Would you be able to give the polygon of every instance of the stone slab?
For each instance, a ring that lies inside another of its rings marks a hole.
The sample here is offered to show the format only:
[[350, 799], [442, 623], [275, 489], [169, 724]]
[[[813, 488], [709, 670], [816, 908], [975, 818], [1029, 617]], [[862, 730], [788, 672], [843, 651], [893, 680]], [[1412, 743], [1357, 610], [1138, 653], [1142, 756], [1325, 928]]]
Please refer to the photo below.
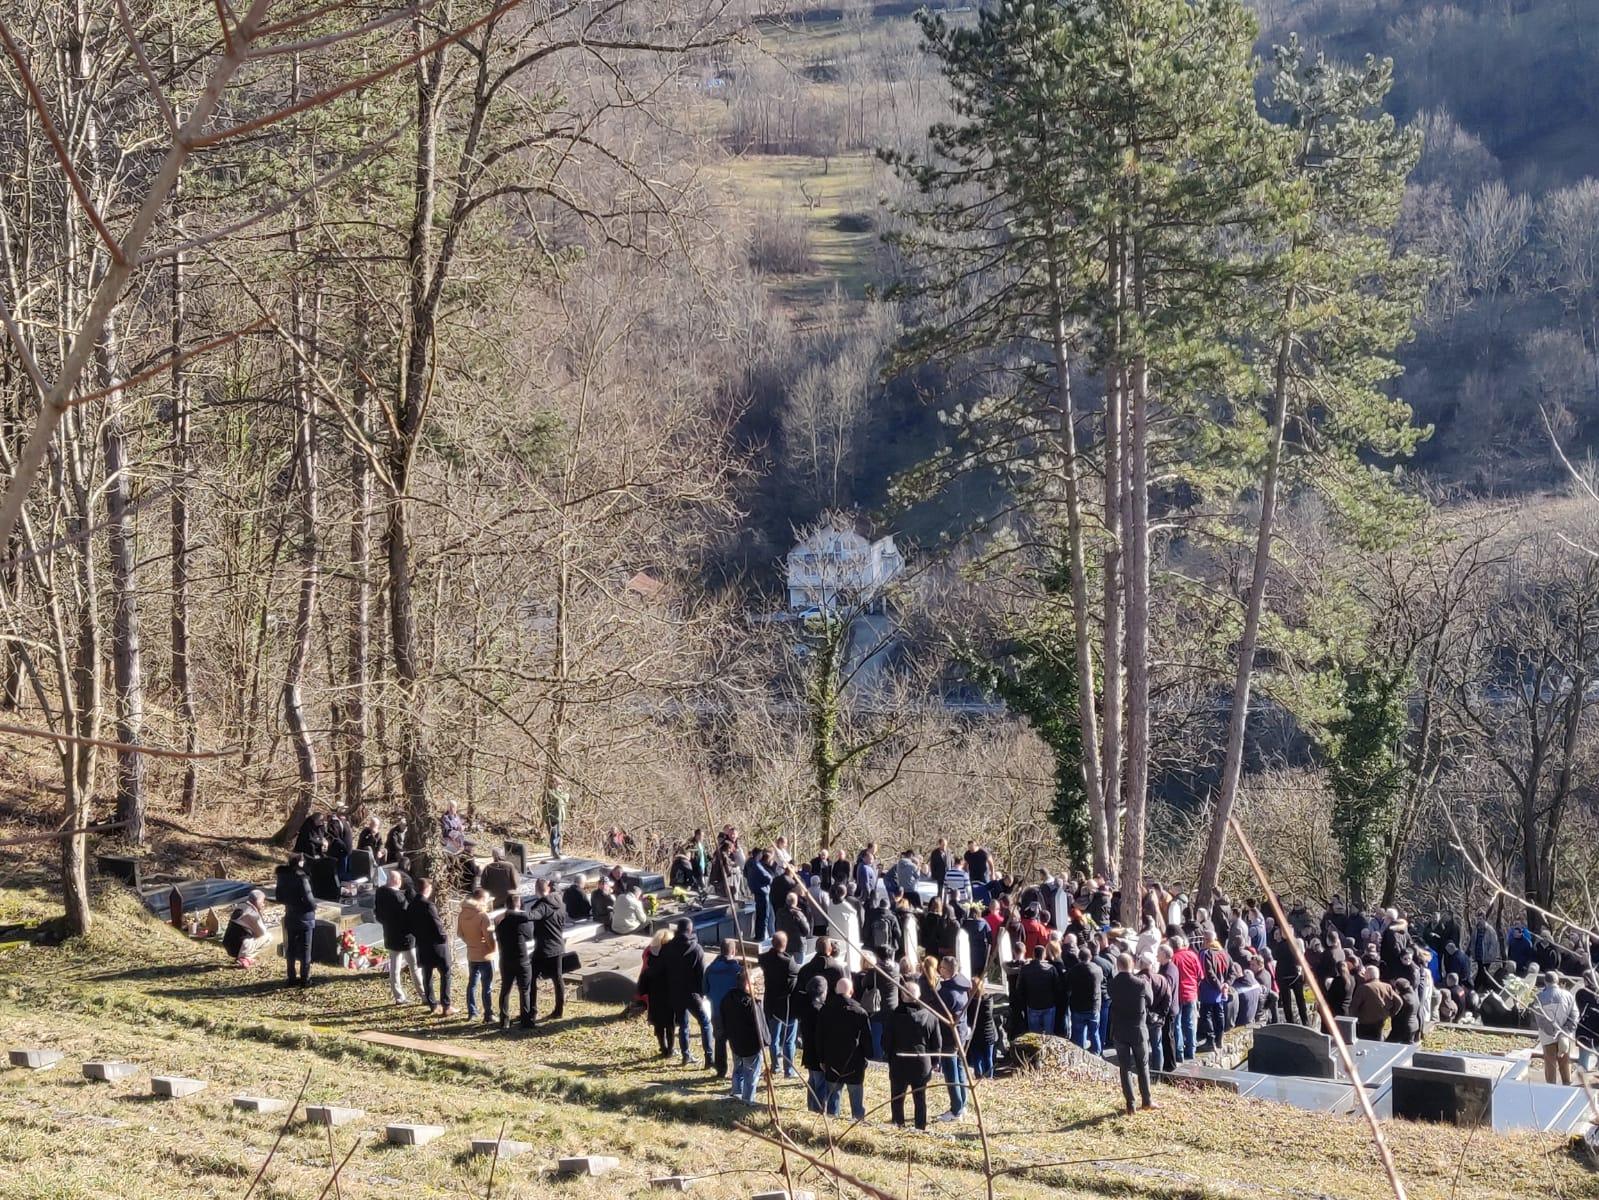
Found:
[[1390, 1097], [1393, 1116], [1465, 1126], [1492, 1125], [1494, 1079], [1461, 1071], [1435, 1069], [1411, 1066], [1394, 1067]]
[[156, 1076], [151, 1079], [151, 1095], [159, 1097], [173, 1099], [184, 1098], [198, 1093], [208, 1086], [206, 1081], [186, 1077], [168, 1076]]
[[139, 1069], [135, 1064], [122, 1061], [100, 1060], [83, 1063], [81, 1069], [84, 1078], [92, 1081], [113, 1082], [136, 1074]]
[[362, 1031], [353, 1035], [358, 1039], [374, 1044], [439, 1056], [482, 1062], [497, 1062], [499, 1057], [489, 1052], [451, 1042], [432, 1039], [415, 1038], [378, 1031]]
[[1307, 1027], [1286, 1023], [1264, 1025], [1255, 1031], [1248, 1061], [1248, 1070], [1258, 1074], [1326, 1079], [1337, 1079], [1332, 1037]]
[[53, 1068], [63, 1060], [63, 1053], [54, 1050], [41, 1048], [17, 1048], [8, 1050], [8, 1059], [11, 1066], [33, 1070], [43, 1070]]
[[600, 1176], [619, 1166], [619, 1159], [613, 1156], [593, 1155], [561, 1157], [556, 1165], [559, 1174], [574, 1175]]
[[1509, 1059], [1419, 1051], [1414, 1052], [1407, 1065], [1418, 1068], [1448, 1071], [1484, 1076], [1496, 1080], [1506, 1077], [1517, 1064]]
[[653, 1178], [649, 1181], [651, 1187], [656, 1189], [681, 1192], [686, 1192], [694, 1183], [696, 1177], [681, 1175], [672, 1175]]
[[233, 1097], [232, 1103], [235, 1108], [247, 1112], [265, 1114], [281, 1112], [288, 1108], [288, 1101], [274, 1098], [242, 1095]]
[[814, 1193], [798, 1189], [791, 1194], [785, 1190], [770, 1191], [755, 1193], [750, 1200], [815, 1200]]
[[504, 1159], [515, 1158], [532, 1150], [531, 1144], [510, 1139], [475, 1138], [470, 1141], [471, 1154], [479, 1156], [494, 1156], [498, 1146], [498, 1157]]
[[590, 970], [581, 977], [582, 999], [595, 1003], [624, 1004], [632, 1003], [638, 992], [637, 978], [623, 972], [612, 970]]
[[386, 1125], [385, 1136], [390, 1145], [421, 1148], [446, 1133], [446, 1127], [437, 1125], [402, 1123]]
[[305, 1118], [308, 1123], [315, 1125], [338, 1127], [353, 1122], [365, 1115], [364, 1110], [351, 1107], [328, 1105], [307, 1105], [305, 1111]]

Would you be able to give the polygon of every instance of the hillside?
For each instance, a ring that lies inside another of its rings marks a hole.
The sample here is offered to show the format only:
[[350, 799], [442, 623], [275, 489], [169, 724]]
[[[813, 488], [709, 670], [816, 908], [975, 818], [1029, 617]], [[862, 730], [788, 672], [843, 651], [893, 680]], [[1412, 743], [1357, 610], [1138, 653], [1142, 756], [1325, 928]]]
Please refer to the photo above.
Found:
[[[328, 970], [306, 994], [279, 986], [276, 960], [247, 974], [145, 914], [125, 893], [113, 889], [100, 896], [103, 919], [88, 940], [52, 950], [15, 940], [0, 945], [0, 1020], [8, 1045], [52, 1046], [67, 1056], [55, 1071], [0, 1071], [0, 1196], [22, 1200], [159, 1195], [165, 1200], [242, 1195], [280, 1132], [279, 1118], [236, 1113], [229, 1098], [248, 1093], [292, 1100], [304, 1083], [307, 1102], [356, 1106], [368, 1116], [333, 1132], [331, 1151], [340, 1158], [359, 1142], [339, 1180], [343, 1197], [484, 1195], [490, 1164], [465, 1154], [469, 1137], [504, 1137], [532, 1143], [531, 1153], [497, 1165], [494, 1196], [581, 1195], [602, 1199], [647, 1194], [649, 1178], [681, 1172], [701, 1176], [692, 1193], [719, 1200], [781, 1185], [779, 1153], [756, 1135], [775, 1131], [769, 1113], [736, 1107], [705, 1073], [658, 1062], [642, 1020], [569, 998], [567, 1018], [547, 1033], [502, 1036], [461, 1019], [438, 1021], [391, 1005], [383, 979]], [[1121, 1116], [1115, 1084], [1047, 1074], [1002, 1078], [979, 1092], [988, 1144], [972, 1121], [923, 1135], [895, 1132], [886, 1124], [884, 1074], [868, 1075], [866, 1126], [834, 1130], [830, 1162], [893, 1196], [981, 1196], [985, 1154], [1001, 1174], [994, 1194], [1012, 1200], [1117, 1195], [1155, 1200], [1301, 1197], [1376, 1200], [1389, 1193], [1359, 1124], [1213, 1093], [1162, 1089], [1163, 1110], [1134, 1119]], [[1525, 1136], [1492, 1139], [1454, 1128], [1394, 1125], [1391, 1140], [1410, 1194], [1420, 1200], [1593, 1195], [1595, 1177], [1574, 1152], [1555, 1139]], [[330, 1176], [326, 1133], [296, 1122], [288, 1131], [256, 1195], [315, 1196]], [[798, 1081], [777, 1082], [780, 1125], [802, 1150], [827, 1151], [829, 1130], [803, 1111]], [[597, 1181], [554, 1181], [547, 1174], [555, 1156], [586, 1153], [617, 1155], [621, 1167]], [[354, 1037], [369, 1029], [444, 1040], [478, 1056], [469, 1060], [390, 1049]], [[424, 1150], [401, 1150], [382, 1145], [382, 1125], [397, 1120], [447, 1125], [450, 1132]], [[7, 886], [0, 923], [35, 921], [53, 912], [52, 901], [29, 886]], [[147, 1073], [184, 1074], [210, 1083], [199, 1096], [174, 1102], [148, 1100]], [[140, 1065], [140, 1074], [116, 1084], [89, 1084], [78, 1078], [77, 1063], [116, 1057]], [[792, 1160], [796, 1185], [823, 1195], [830, 1183]]]

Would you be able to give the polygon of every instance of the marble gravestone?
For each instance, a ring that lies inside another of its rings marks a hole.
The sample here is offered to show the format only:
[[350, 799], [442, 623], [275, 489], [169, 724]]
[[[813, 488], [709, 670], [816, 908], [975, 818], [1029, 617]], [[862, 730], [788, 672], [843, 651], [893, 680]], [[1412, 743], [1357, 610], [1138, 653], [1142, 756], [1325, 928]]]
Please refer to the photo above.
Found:
[[1269, 1024], [1256, 1029], [1246, 1068], [1251, 1072], [1268, 1075], [1289, 1075], [1320, 1079], [1337, 1079], [1333, 1041], [1329, 1035], [1302, 1026], [1290, 1024]]
[[908, 910], [901, 914], [903, 939], [901, 953], [902, 957], [919, 964], [920, 960], [920, 949], [918, 935], [918, 919], [914, 911]]
[[964, 928], [957, 931], [955, 950], [956, 968], [957, 974], [971, 978], [971, 959], [969, 938]]
[[1070, 907], [1073, 898], [1065, 886], [1058, 886], [1054, 898], [1052, 915], [1053, 919], [1053, 928], [1058, 935], [1063, 935], [1070, 922]]
[[1491, 1125], [1492, 1119], [1494, 1078], [1471, 1072], [1412, 1066], [1398, 1066], [1393, 1069], [1391, 1095], [1392, 1112], [1395, 1118], [1408, 1118], [1466, 1126]]

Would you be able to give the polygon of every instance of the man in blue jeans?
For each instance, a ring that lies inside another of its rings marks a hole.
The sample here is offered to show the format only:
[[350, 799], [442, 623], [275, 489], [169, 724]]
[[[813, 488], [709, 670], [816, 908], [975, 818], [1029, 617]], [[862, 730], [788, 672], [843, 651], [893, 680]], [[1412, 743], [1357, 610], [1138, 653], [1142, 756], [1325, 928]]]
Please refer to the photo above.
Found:
[[1053, 1033], [1056, 1010], [1057, 970], [1045, 957], [1045, 946], [1035, 944], [1028, 961], [1017, 974], [1012, 994], [1013, 1002], [1021, 1004], [1025, 1012], [1028, 1033]]
[[968, 1017], [971, 989], [971, 980], [957, 972], [955, 957], [946, 955], [939, 962], [940, 983], [935, 994], [940, 1017], [941, 1065], [950, 1101], [950, 1109], [937, 1119], [944, 1122], [957, 1121], [963, 1116], [966, 1104], [968, 1079], [960, 1053], [969, 1039], [970, 1029]]
[[773, 934], [770, 948], [759, 955], [758, 960], [764, 983], [762, 1006], [767, 1021], [772, 1071], [776, 1072], [781, 1064], [784, 1079], [795, 1076], [794, 1060], [798, 1036], [798, 1022], [793, 1008], [796, 998], [800, 965], [788, 952], [787, 934], [780, 930]]
[[1200, 980], [1203, 974], [1203, 966], [1198, 954], [1190, 947], [1188, 939], [1179, 935], [1173, 939], [1172, 963], [1178, 976], [1178, 1005], [1176, 1027], [1174, 1031], [1176, 1057], [1179, 1062], [1192, 1060], [1197, 1052], [1197, 1016]]
[[863, 1007], [854, 1000], [852, 980], [847, 976], [837, 982], [834, 992], [818, 1016], [817, 1027], [826, 1092], [825, 1108], [828, 1115], [839, 1115], [842, 1092], [849, 1091], [852, 1118], [861, 1122], [866, 1116], [863, 1090], [865, 1070], [872, 1049], [868, 1015]]
[[1104, 988], [1104, 979], [1101, 970], [1093, 961], [1093, 955], [1086, 946], [1078, 950], [1077, 962], [1069, 969], [1066, 982], [1071, 1024], [1071, 1040], [1077, 1045], [1098, 1055], [1102, 1054], [1103, 1048], [1100, 1032], [1100, 1013]]

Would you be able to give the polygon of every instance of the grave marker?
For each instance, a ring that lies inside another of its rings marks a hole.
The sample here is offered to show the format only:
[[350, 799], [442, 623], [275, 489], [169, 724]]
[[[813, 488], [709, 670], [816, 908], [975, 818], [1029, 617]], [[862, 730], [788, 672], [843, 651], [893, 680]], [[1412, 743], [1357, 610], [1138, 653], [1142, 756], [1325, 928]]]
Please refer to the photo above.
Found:
[[385, 1131], [386, 1139], [389, 1144], [396, 1146], [420, 1148], [446, 1133], [446, 1127], [437, 1125], [401, 1123], [387, 1125]]
[[358, 1108], [327, 1105], [308, 1105], [305, 1110], [305, 1118], [308, 1123], [315, 1125], [338, 1127], [352, 1122], [365, 1115], [364, 1111]]
[[261, 1114], [268, 1114], [284, 1111], [288, 1106], [288, 1102], [280, 1099], [255, 1096], [240, 1095], [233, 1097], [232, 1103], [235, 1108], [245, 1112]]
[[1452, 1070], [1443, 1070], [1412, 1066], [1399, 1066], [1393, 1070], [1391, 1096], [1393, 1117], [1442, 1122], [1462, 1126], [1492, 1125], [1494, 1079], [1487, 1076]]
[[63, 1060], [62, 1053], [51, 1049], [35, 1048], [18, 1048], [8, 1050], [8, 1058], [11, 1066], [33, 1070], [44, 1070], [53, 1068]]
[[470, 1142], [471, 1154], [479, 1156], [495, 1156], [497, 1147], [499, 1159], [515, 1158], [530, 1151], [532, 1147], [530, 1143], [508, 1139], [474, 1138]]
[[205, 1081], [191, 1078], [174, 1076], [158, 1076], [151, 1079], [151, 1095], [168, 1099], [180, 1099], [194, 1095], [204, 1090], [208, 1086]]
[[1336, 1079], [1337, 1075], [1334, 1064], [1333, 1040], [1329, 1035], [1302, 1026], [1290, 1024], [1272, 1024], [1257, 1028], [1248, 1060], [1248, 1070], [1259, 1074], [1301, 1076], [1318, 1079]]
[[83, 1063], [81, 1069], [84, 1078], [91, 1081], [112, 1082], [137, 1074], [138, 1068], [135, 1064], [121, 1061], [102, 1060]]
[[563, 1157], [558, 1160], [557, 1169], [559, 1174], [574, 1175], [600, 1176], [619, 1166], [619, 1159], [611, 1156], [593, 1155]]

